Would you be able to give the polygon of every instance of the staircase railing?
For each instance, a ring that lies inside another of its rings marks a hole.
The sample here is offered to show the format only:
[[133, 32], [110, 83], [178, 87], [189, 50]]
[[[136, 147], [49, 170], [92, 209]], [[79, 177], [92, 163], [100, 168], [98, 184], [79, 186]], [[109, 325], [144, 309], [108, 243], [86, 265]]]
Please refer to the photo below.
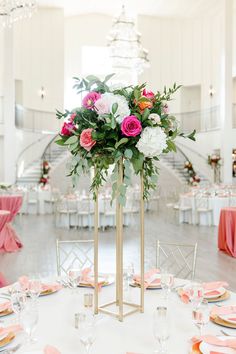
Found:
[[55, 150], [55, 140], [58, 135], [59, 134], [55, 134], [45, 147], [41, 156], [41, 160], [43, 161], [44, 160], [48, 160], [46, 161], [51, 162], [52, 160], [52, 155], [53, 147]]

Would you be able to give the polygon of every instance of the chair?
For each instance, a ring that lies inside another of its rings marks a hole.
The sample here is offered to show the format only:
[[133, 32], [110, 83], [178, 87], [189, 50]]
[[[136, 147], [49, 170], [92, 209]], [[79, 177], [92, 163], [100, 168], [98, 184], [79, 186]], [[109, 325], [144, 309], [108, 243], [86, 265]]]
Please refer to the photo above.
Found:
[[91, 230], [91, 227], [94, 226], [94, 202], [89, 195], [87, 198], [83, 198], [82, 200], [78, 201], [77, 207], [78, 209], [77, 215], [78, 217], [78, 227], [89, 227], [89, 230]]
[[[58, 215], [61, 222], [62, 215], [63, 216], [67, 217], [67, 226], [69, 230], [72, 225], [72, 218], [73, 214], [76, 218], [77, 210], [77, 200], [70, 200], [66, 198], [64, 198], [60, 200], [57, 205], [57, 217]], [[77, 220], [74, 220], [75, 222], [75, 224]], [[55, 218], [58, 219], [58, 217]], [[74, 225], [76, 226], [76, 224]]]
[[180, 195], [180, 198], [179, 203], [175, 204], [173, 208], [174, 208], [174, 210], [179, 212], [179, 222], [182, 223], [182, 222], [189, 223], [193, 223], [193, 218], [192, 214], [193, 214], [192, 206], [192, 202], [191, 198], [185, 197], [181, 197]]
[[177, 277], [185, 279], [189, 279], [193, 280], [195, 275], [196, 262], [197, 252], [197, 243], [193, 244], [179, 244], [164, 242], [160, 242], [159, 240], [157, 241], [156, 266], [158, 268], [167, 268], [169, 272], [173, 273], [175, 277]]
[[110, 198], [106, 197], [103, 197], [101, 201], [101, 205], [100, 220], [100, 225], [104, 231], [106, 227], [115, 227], [116, 225], [115, 219], [116, 217], [116, 204], [114, 200], [112, 204], [111, 203]]
[[53, 213], [55, 217], [56, 211], [56, 206], [60, 199], [60, 191], [57, 189], [53, 189], [51, 193], [50, 192], [49, 197], [44, 199], [45, 209], [46, 213]]
[[38, 192], [39, 191], [31, 189], [33, 190], [29, 190], [27, 194], [27, 214], [29, 214], [29, 207], [33, 206], [35, 209], [35, 214], [39, 214], [39, 197]]
[[200, 224], [200, 216], [204, 213], [207, 217], [208, 224], [210, 227], [213, 223], [213, 210], [209, 205], [209, 199], [207, 196], [203, 196], [200, 194], [199, 194], [195, 196], [195, 202], [196, 220], [196, 224]]
[[61, 241], [57, 239], [56, 242], [57, 267], [58, 276], [67, 274], [70, 269], [82, 269], [85, 267], [93, 267], [94, 263], [93, 256], [94, 244], [94, 240], [69, 240]]

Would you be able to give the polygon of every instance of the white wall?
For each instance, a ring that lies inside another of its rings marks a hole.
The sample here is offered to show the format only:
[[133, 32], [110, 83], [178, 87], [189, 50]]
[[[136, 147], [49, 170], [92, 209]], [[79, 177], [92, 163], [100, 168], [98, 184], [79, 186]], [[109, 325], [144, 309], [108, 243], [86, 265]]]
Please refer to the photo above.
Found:
[[[64, 101], [64, 14], [62, 9], [40, 8], [31, 19], [17, 22], [14, 27], [14, 47], [15, 69], [15, 79], [23, 81], [23, 106], [29, 108], [38, 110], [53, 111], [57, 108], [62, 110]], [[46, 96], [42, 101], [39, 92], [42, 86], [45, 88]]]

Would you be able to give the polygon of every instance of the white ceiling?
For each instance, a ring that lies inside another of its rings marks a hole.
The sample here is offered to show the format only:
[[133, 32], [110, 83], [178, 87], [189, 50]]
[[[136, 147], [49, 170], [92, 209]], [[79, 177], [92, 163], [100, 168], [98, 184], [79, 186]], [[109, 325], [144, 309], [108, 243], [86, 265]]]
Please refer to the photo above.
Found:
[[222, 0], [143, 0], [72, 0], [38, 0], [39, 6], [48, 7], [60, 7], [64, 8], [65, 14], [67, 16], [90, 13], [98, 13], [111, 15], [118, 14], [120, 11], [122, 4], [125, 4], [128, 13], [133, 15], [140, 14], [169, 17], [183, 17], [187, 18], [200, 16], [206, 13], [214, 13], [222, 3]]

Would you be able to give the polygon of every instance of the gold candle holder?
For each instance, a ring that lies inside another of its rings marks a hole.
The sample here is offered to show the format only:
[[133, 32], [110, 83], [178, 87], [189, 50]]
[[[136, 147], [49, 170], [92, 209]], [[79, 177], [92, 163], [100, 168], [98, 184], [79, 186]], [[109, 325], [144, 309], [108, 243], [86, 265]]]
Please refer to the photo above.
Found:
[[[140, 303], [125, 302], [123, 296], [123, 206], [116, 199], [116, 296], [114, 301], [103, 304], [99, 306], [98, 295], [98, 248], [99, 242], [98, 235], [99, 237], [98, 228], [98, 189], [96, 192], [95, 210], [94, 233], [94, 270], [95, 276], [94, 299], [94, 313], [97, 314], [101, 312], [115, 317], [121, 321], [127, 316], [137, 312], [144, 312], [144, 206], [143, 193], [144, 189], [143, 176], [143, 172], [141, 172], [140, 181], [140, 253], [140, 271], [141, 275], [140, 298]], [[118, 191], [123, 181], [123, 161], [121, 158], [118, 163], [118, 178], [117, 185]], [[116, 306], [116, 310], [109, 309], [109, 307], [113, 307]], [[128, 310], [124, 310], [124, 306], [128, 307]]]

